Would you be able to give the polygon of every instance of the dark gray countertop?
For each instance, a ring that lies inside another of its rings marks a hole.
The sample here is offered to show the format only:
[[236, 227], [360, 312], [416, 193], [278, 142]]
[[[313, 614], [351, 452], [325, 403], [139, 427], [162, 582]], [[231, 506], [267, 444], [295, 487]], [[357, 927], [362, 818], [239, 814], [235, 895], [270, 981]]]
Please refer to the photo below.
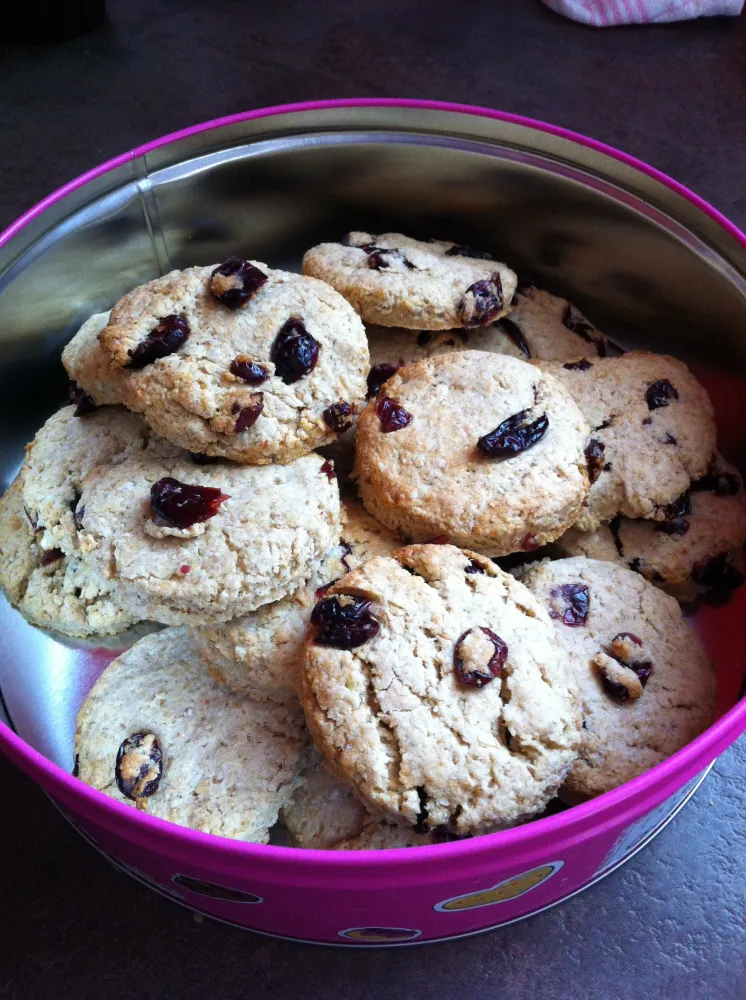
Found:
[[[553, 15], [533, 0], [447, 1], [439, 0], [274, 2], [263, 5], [232, 0], [109, 0], [109, 22], [86, 37], [51, 47], [0, 46], [0, 93], [4, 154], [0, 160], [0, 228], [51, 190], [92, 166], [133, 146], [200, 120], [285, 101], [352, 96], [412, 96], [486, 105], [549, 120], [614, 144], [678, 178], [746, 229], [746, 18], [605, 31], [582, 28]], [[195, 920], [193, 915], [117, 873], [70, 829], [40, 791], [0, 758], [0, 850], [5, 861], [0, 882], [0, 997], [116, 1000], [120, 997], [311, 998], [531, 998], [592, 1000], [663, 997], [741, 1000], [746, 994], [746, 808], [746, 740], [725, 754], [695, 798], [653, 844], [595, 888], [532, 920], [465, 941], [387, 952], [348, 952], [288, 944]]]

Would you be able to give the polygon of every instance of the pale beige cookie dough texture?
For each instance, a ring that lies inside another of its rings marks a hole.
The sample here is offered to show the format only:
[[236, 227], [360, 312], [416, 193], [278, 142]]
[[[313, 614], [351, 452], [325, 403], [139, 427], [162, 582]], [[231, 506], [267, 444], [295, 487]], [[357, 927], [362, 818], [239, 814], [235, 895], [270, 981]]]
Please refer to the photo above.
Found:
[[[580, 754], [561, 793], [571, 798], [598, 795], [633, 778], [670, 756], [701, 733], [712, 722], [717, 679], [704, 649], [673, 598], [646, 582], [639, 574], [607, 562], [577, 557], [550, 562], [545, 560], [518, 573], [553, 618], [558, 646], [571, 655], [581, 699], [584, 724]], [[587, 602], [587, 617], [583, 620], [584, 602]]]
[[[340, 538], [339, 496], [336, 481], [326, 474], [321, 457], [314, 453], [283, 466], [244, 466], [225, 462], [203, 465], [194, 463], [184, 452], [159, 454], [151, 449], [116, 466], [94, 470], [83, 483], [79, 508], [84, 510], [81, 520], [80, 547], [111, 586], [117, 588], [144, 618], [169, 624], [196, 624], [225, 621], [293, 593], [312, 576], [320, 559]], [[174, 479], [179, 484], [216, 488], [227, 497], [209, 519], [185, 529], [159, 526], [151, 504], [151, 488], [163, 479]]]
[[65, 556], [58, 550], [43, 550], [38, 541], [42, 531], [35, 532], [23, 505], [23, 472], [0, 497], [0, 585], [10, 603], [32, 624], [73, 637], [85, 637], [93, 635], [116, 634], [128, 628], [136, 619], [128, 609], [122, 606], [117, 597], [79, 558]]
[[100, 332], [109, 322], [110, 312], [96, 313], [85, 322], [64, 349], [62, 355], [62, 362], [70, 378], [89, 395], [96, 405], [114, 405], [122, 402], [121, 384], [125, 376], [110, 360], [101, 348], [98, 337]]
[[347, 785], [333, 777], [316, 759], [304, 776], [304, 783], [296, 791], [290, 804], [283, 809], [280, 817], [286, 828], [293, 846], [309, 849], [360, 850], [378, 850], [422, 846], [442, 840], [431, 833], [417, 833], [408, 825], [394, 823], [370, 812], [356, 797]]
[[80, 527], [78, 515], [82, 485], [86, 476], [97, 467], [115, 465], [129, 457], [142, 455], [153, 436], [142, 417], [119, 406], [103, 408], [77, 417], [74, 406], [65, 406], [47, 420], [28, 447], [24, 467], [24, 504], [32, 522], [43, 531], [38, 541], [44, 549], [60, 548], [67, 555], [77, 552]]
[[317, 591], [338, 579], [374, 555], [388, 555], [401, 543], [356, 501], [344, 501], [342, 505], [343, 522], [339, 541], [322, 560], [309, 582], [287, 598], [261, 607], [251, 613], [221, 625], [196, 627], [193, 631], [193, 640], [213, 676], [234, 691], [259, 699], [267, 698], [283, 701], [296, 696], [303, 647], [312, 609], [318, 598]]
[[640, 573], [649, 581], [686, 604], [708, 592], [723, 597], [742, 583], [743, 546], [746, 541], [746, 495], [741, 477], [736, 468], [717, 455], [704, 477], [694, 483], [681, 499], [672, 504], [669, 518], [662, 522], [617, 518], [591, 532], [581, 532], [572, 528], [554, 543], [557, 551], [566, 556], [582, 556], [617, 563]]
[[[589, 430], [576, 404], [557, 380], [516, 359], [471, 350], [460, 355], [442, 355], [398, 370], [360, 415], [357, 429], [355, 478], [366, 509], [392, 530], [419, 542], [443, 535], [455, 544], [496, 556], [537, 547], [558, 537], [577, 519], [589, 485], [584, 452]], [[489, 457], [478, 450], [477, 441], [514, 416], [521, 426], [546, 419], [549, 423], [543, 436], [524, 451], [506, 458]], [[393, 399], [412, 417], [406, 426], [387, 433], [378, 412], [384, 395]]]
[[121, 593], [95, 567], [80, 548], [80, 498], [84, 477], [95, 469], [125, 460], [129, 456], [142, 454], [148, 446], [150, 434], [142, 418], [119, 407], [110, 407], [79, 417], [75, 416], [75, 408], [67, 405], [48, 419], [29, 446], [21, 472], [2, 500], [4, 528], [0, 542], [0, 581], [11, 603], [32, 623], [73, 636], [116, 634], [143, 617], [128, 606]]
[[[301, 699], [311, 733], [331, 773], [351, 786], [370, 807], [425, 834], [441, 826], [457, 834], [479, 833], [520, 822], [541, 811], [558, 789], [576, 757], [581, 721], [565, 655], [559, 652], [549, 618], [529, 592], [486, 558], [444, 544], [400, 548], [393, 557], [375, 557], [331, 587], [328, 596], [340, 595], [342, 608], [354, 598], [372, 602], [364, 612], [378, 623], [378, 631], [354, 649], [322, 645], [324, 634], [312, 629], [306, 646]], [[481, 673], [481, 687], [465, 683], [461, 675], [474, 682]]]
[[[268, 277], [241, 308], [229, 308], [209, 291], [214, 267], [196, 267], [174, 272], [134, 289], [114, 306], [108, 323], [98, 336], [102, 350], [124, 377], [121, 386], [122, 399], [129, 408], [141, 413], [159, 434], [188, 450], [251, 464], [285, 463], [335, 439], [335, 430], [324, 413], [331, 407], [359, 408], [364, 399], [369, 354], [363, 326], [353, 309], [334, 289], [315, 279], [268, 268], [264, 263], [250, 262]], [[188, 336], [167, 355], [137, 368], [127, 367], [138, 360], [133, 354], [168, 317], [186, 325]], [[310, 360], [308, 370], [294, 370], [287, 357], [300, 348]]]
[[303, 259], [303, 273], [323, 280], [339, 291], [352, 305], [366, 323], [420, 330], [437, 330], [486, 326], [508, 312], [517, 284], [517, 277], [507, 266], [484, 255], [474, 256], [470, 248], [443, 241], [419, 241], [397, 233], [375, 235], [352, 231], [339, 243], [325, 243], [308, 250]]
[[583, 531], [590, 531], [619, 514], [632, 518], [665, 520], [665, 508], [686, 490], [690, 482], [704, 475], [715, 448], [716, 430], [712, 405], [706, 392], [683, 363], [674, 358], [635, 350], [616, 358], [589, 358], [579, 363], [538, 362], [538, 367], [559, 379], [571, 394], [591, 428], [591, 439], [597, 451], [596, 477], [575, 527]]
[[122, 792], [117, 781], [117, 757], [122, 742], [133, 736], [156, 737], [162, 759], [159, 763], [146, 753], [134, 758], [140, 773], [156, 783], [150, 795], [140, 796], [136, 781], [138, 773], [121, 761], [120, 772], [137, 798], [137, 805], [151, 815], [204, 832], [266, 844], [269, 829], [277, 820], [280, 809], [288, 803], [298, 783], [307, 746], [302, 717], [297, 705], [259, 703], [233, 695], [210, 677], [184, 629], [173, 627], [141, 640], [111, 663], [89, 693], [78, 714], [74, 748], [79, 779], [125, 804], [135, 806], [136, 801]]

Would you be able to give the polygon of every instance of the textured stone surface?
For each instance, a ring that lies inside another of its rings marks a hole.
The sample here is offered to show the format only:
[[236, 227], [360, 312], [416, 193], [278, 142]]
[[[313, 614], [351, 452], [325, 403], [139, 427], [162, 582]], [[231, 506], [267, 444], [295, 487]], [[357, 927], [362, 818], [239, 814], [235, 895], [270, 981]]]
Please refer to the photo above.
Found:
[[[746, 21], [713, 20], [660, 27], [596, 31], [562, 20], [530, 0], [461, 5], [457, 24], [452, 3], [402, 0], [396, 5], [321, 0], [306, 19], [297, 4], [253, 5], [248, 19], [239, 0], [116, 0], [108, 23], [89, 36], [53, 47], [1, 47], [0, 89], [6, 135], [12, 137], [12, 154], [0, 160], [0, 227], [69, 178], [138, 143], [200, 120], [283, 101], [349, 96], [422, 96], [499, 107], [555, 122], [610, 142], [673, 174], [746, 227], [746, 194], [741, 180], [746, 153], [745, 81]], [[54, 995], [55, 1000], [131, 997], [134, 982], [143, 999], [264, 996], [284, 1000], [411, 998], [590, 1000], [691, 997], [739, 1000], [746, 994], [746, 926], [742, 915], [746, 887], [746, 740], [720, 758], [705, 786], [655, 843], [597, 887], [537, 918], [474, 939], [400, 951], [347, 953], [282, 943], [204, 922], [116, 872], [72, 831], [40, 792], [0, 757], [0, 788], [4, 802], [0, 844], [6, 862], [0, 882], [0, 913], [11, 915], [0, 938], [0, 996], [22, 1000]]]

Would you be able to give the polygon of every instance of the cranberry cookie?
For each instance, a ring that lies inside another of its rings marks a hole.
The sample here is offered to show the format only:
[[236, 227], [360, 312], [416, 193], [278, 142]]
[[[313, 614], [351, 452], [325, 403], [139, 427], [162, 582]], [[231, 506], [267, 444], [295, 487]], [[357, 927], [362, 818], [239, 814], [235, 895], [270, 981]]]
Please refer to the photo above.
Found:
[[357, 429], [355, 474], [365, 507], [380, 521], [409, 540], [424, 541], [443, 536], [455, 544], [496, 556], [534, 548], [558, 537], [578, 518], [588, 487], [584, 450], [589, 430], [578, 407], [557, 380], [516, 359], [474, 350], [455, 355], [441, 355], [397, 370], [360, 415]]
[[401, 548], [391, 557], [375, 557], [333, 585], [316, 606], [306, 647], [300, 697], [311, 733], [331, 773], [348, 784], [373, 809], [424, 834], [442, 826], [457, 834], [473, 834], [517, 823], [541, 811], [563, 781], [575, 759], [580, 736], [580, 716], [570, 682], [568, 657], [558, 648], [549, 618], [528, 590], [486, 558], [445, 544]]
[[309, 455], [283, 466], [243, 466], [230, 463], [196, 464], [186, 453], [158, 453], [154, 449], [110, 467], [96, 469], [83, 481], [79, 503], [80, 549], [99, 572], [145, 618], [170, 624], [198, 624], [225, 621], [287, 596], [304, 584], [313, 574], [322, 556], [338, 542], [340, 531], [339, 497], [336, 481], [330, 477], [320, 456]]
[[746, 537], [746, 496], [741, 478], [736, 468], [717, 455], [711, 463], [705, 476], [693, 483], [685, 493], [669, 506], [666, 521], [635, 520], [619, 517], [589, 533], [570, 528], [554, 545], [565, 556], [583, 556], [619, 564], [641, 573], [646, 579], [686, 604], [707, 593], [712, 600], [721, 601], [743, 583], [742, 552]]
[[112, 365], [122, 374], [121, 393], [126, 406], [142, 414], [160, 435], [193, 452], [223, 457], [247, 464], [285, 463], [337, 438], [364, 400], [369, 355], [363, 325], [349, 304], [329, 286], [315, 279], [272, 269], [263, 264], [234, 258], [217, 267], [196, 267], [168, 274], [133, 290], [114, 306], [108, 323], [99, 336], [100, 345]]
[[259, 703], [231, 694], [208, 675], [185, 630], [173, 627], [141, 640], [113, 661], [91, 689], [78, 714], [74, 753], [78, 778], [120, 802], [166, 820], [207, 833], [260, 843], [268, 842], [268, 832], [299, 783], [307, 743], [301, 714], [297, 705]]
[[560, 794], [569, 798], [596, 796], [636, 777], [689, 743], [712, 722], [717, 679], [702, 645], [674, 599], [646, 582], [641, 575], [608, 562], [576, 557], [532, 565], [517, 573], [548, 611], [554, 623], [558, 647], [568, 654], [573, 665], [582, 703], [583, 723], [581, 751]]
[[397, 233], [388, 233], [375, 236], [365, 232], [351, 232], [339, 243], [324, 243], [308, 251], [303, 258], [303, 273], [323, 280], [335, 288], [350, 302], [366, 323], [417, 330], [470, 329], [489, 325], [508, 312], [517, 284], [517, 277], [506, 265], [496, 261], [488, 253], [442, 241], [418, 241]]
[[665, 520], [668, 506], [688, 488], [690, 482], [704, 476], [715, 447], [716, 431], [713, 408], [706, 392], [680, 360], [665, 356], [636, 350], [615, 358], [584, 358], [572, 363], [537, 362], [538, 367], [559, 379], [574, 398], [592, 430], [587, 453], [592, 486], [575, 527], [582, 531], [590, 531], [619, 514], [629, 517]]

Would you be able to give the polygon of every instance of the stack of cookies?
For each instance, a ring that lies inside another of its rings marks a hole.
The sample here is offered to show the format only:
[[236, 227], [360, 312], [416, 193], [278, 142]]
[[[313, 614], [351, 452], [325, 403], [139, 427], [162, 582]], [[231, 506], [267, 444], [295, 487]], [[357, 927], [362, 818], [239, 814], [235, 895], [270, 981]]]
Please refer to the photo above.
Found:
[[567, 301], [519, 283], [512, 270], [486, 253], [453, 243], [356, 232], [307, 252], [301, 276], [242, 259], [175, 272], [137, 288], [83, 326], [62, 354], [72, 382], [72, 402], [50, 418], [29, 447], [20, 473], [0, 502], [0, 583], [12, 604], [33, 624], [72, 636], [113, 635], [143, 621], [168, 626], [134, 643], [106, 668], [81, 707], [75, 740], [75, 774], [118, 800], [196, 830], [265, 843], [277, 830], [293, 846], [327, 849], [407, 847], [488, 832], [539, 817], [558, 793], [566, 804], [605, 792], [666, 758], [711, 724], [716, 675], [677, 601], [726, 596], [739, 583], [746, 508], [740, 475], [716, 451], [716, 428], [708, 395], [679, 360], [644, 352], [621, 353]]

